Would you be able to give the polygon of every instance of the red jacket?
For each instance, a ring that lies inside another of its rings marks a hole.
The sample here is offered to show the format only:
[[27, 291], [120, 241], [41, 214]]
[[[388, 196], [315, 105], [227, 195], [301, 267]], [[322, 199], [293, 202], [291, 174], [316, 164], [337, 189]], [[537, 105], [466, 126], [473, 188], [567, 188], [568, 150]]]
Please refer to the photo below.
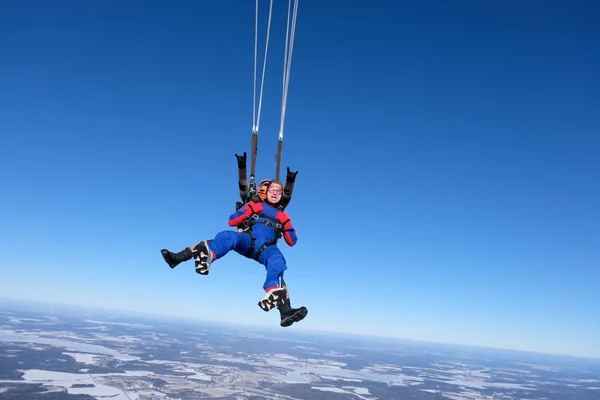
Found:
[[235, 213], [230, 215], [228, 222], [230, 226], [238, 226], [256, 214], [258, 217], [253, 221], [252, 230], [252, 235], [256, 238], [257, 242], [270, 242], [276, 238], [276, 230], [271, 226], [265, 225], [265, 223], [274, 224], [279, 223], [283, 232], [283, 236], [287, 244], [292, 247], [297, 243], [297, 234], [289, 216], [286, 212], [282, 211], [263, 202], [257, 202], [251, 201], [247, 203]]

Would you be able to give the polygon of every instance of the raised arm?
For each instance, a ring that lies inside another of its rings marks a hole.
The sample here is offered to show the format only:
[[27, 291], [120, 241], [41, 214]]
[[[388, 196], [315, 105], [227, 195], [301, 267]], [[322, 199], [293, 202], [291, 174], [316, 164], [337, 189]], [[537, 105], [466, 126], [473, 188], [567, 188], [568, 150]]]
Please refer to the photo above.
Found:
[[240, 196], [242, 203], [245, 203], [247, 199], [247, 194], [249, 190], [249, 187], [247, 179], [246, 151], [241, 156], [236, 154], [235, 155], [237, 159], [238, 169], [238, 184]]
[[287, 167], [286, 183], [283, 191], [282, 198], [280, 204], [280, 209], [283, 211], [291, 201], [292, 193], [294, 188], [295, 180], [298, 171], [294, 172], [291, 172], [289, 167]]

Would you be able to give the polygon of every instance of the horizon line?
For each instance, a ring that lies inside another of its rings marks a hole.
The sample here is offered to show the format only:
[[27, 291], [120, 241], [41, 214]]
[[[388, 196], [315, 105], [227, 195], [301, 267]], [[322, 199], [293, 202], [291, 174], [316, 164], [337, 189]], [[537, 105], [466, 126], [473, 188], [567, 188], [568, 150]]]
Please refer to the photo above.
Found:
[[[216, 325], [225, 325], [263, 330], [274, 332], [283, 332], [279, 326], [276, 328], [259, 324], [240, 323], [189, 316], [164, 314], [159, 312], [114, 308], [107, 306], [96, 306], [21, 298], [0, 296], [0, 305], [4, 302], [17, 302], [39, 304], [43, 304], [47, 306], [53, 306], [57, 308], [71, 308], [79, 310], [94, 310], [109, 313], [116, 313], [123, 314], [127, 316], [137, 316], [156, 319], [160, 318], [183, 321], [190, 323], [204, 323]], [[297, 334], [328, 335], [329, 336], [348, 336], [365, 339], [370, 338], [389, 341], [410, 342], [417, 344], [430, 345], [438, 345], [482, 350], [521, 353], [528, 355], [535, 355], [549, 357], [561, 357], [589, 361], [600, 361], [600, 357], [575, 355], [563, 353], [556, 353], [521, 349], [468, 344], [460, 343], [414, 339], [391, 336], [369, 334], [340, 331], [318, 330], [299, 327], [291, 331], [289, 329], [285, 332], [290, 332]]]

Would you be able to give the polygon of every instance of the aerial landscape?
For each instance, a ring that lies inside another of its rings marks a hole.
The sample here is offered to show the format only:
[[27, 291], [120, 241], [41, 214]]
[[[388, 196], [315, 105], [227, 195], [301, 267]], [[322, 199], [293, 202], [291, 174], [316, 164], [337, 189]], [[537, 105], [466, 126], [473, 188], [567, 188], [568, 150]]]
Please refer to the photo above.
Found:
[[3, 191], [0, 202], [0, 400], [600, 400], [600, 96], [600, 1], [252, 1], [32, 1], [4, 1], [0, 7], [0, 135], [0, 167]]
[[448, 345], [346, 335], [316, 334], [287, 330], [262, 332], [241, 327], [137, 315], [91, 309], [80, 309], [4, 300], [0, 304], [0, 399], [194, 399], [209, 398], [232, 399], [443, 399], [463, 400], [488, 399], [598, 399], [600, 395], [600, 360]]

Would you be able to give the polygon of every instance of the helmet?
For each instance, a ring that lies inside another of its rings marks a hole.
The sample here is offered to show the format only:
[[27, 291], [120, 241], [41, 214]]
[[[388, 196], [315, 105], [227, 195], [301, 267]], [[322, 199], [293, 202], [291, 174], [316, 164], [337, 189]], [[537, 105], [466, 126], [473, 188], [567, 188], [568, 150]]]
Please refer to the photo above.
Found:
[[258, 188], [258, 195], [261, 200], [266, 200], [267, 191], [269, 184], [270, 186], [271, 180], [269, 179], [265, 179], [261, 181]]

